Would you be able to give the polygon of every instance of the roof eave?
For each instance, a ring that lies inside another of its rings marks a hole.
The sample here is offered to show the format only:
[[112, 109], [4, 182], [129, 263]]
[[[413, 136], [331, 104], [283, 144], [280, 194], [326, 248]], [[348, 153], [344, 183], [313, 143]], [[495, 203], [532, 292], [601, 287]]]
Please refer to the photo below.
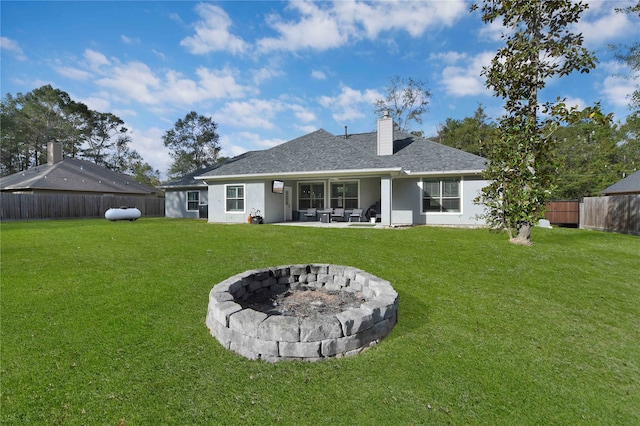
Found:
[[327, 170], [319, 171], [297, 172], [271, 173], [259, 173], [245, 174], [229, 175], [209, 176], [205, 175], [193, 177], [196, 179], [200, 179], [209, 181], [212, 180], [249, 179], [264, 179], [289, 178], [293, 179], [297, 178], [328, 177], [341, 176], [339, 177], [350, 176], [376, 176], [382, 174], [400, 175], [404, 172], [401, 167], [392, 167], [394, 168], [374, 169], [360, 169], [338, 170]]
[[485, 169], [474, 169], [470, 170], [446, 170], [430, 171], [426, 171], [414, 172], [410, 170], [406, 170], [405, 173], [409, 176], [420, 176], [443, 175], [477, 175], [482, 173]]

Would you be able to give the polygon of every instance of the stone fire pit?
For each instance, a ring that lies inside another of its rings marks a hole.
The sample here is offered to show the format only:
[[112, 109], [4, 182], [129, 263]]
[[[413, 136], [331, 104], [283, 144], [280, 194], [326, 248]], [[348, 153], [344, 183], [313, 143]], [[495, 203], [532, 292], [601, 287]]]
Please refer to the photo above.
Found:
[[271, 362], [286, 360], [313, 360], [354, 355], [382, 340], [391, 331], [397, 320], [398, 296], [390, 283], [364, 271], [352, 267], [326, 264], [302, 264], [247, 271], [224, 280], [213, 287], [210, 293], [206, 323], [212, 334], [223, 346], [249, 359], [261, 359]]

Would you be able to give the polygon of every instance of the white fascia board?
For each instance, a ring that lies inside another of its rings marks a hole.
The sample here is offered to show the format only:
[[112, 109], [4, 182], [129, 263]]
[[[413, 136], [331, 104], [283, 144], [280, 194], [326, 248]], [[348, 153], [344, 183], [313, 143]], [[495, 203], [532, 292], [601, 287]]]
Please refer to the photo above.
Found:
[[485, 171], [482, 169], [477, 170], [444, 170], [440, 171], [418, 172], [413, 172], [409, 170], [405, 172], [409, 176], [418, 176], [451, 175], [476, 175], [480, 174]]
[[216, 180], [260, 179], [304, 178], [317, 177], [367, 176], [376, 176], [385, 174], [398, 175], [403, 172], [402, 167], [393, 167], [395, 168], [379, 169], [338, 170], [322, 171], [296, 172], [252, 174], [224, 175], [208, 176], [206, 175], [193, 177], [196, 179], [201, 179], [209, 181]]

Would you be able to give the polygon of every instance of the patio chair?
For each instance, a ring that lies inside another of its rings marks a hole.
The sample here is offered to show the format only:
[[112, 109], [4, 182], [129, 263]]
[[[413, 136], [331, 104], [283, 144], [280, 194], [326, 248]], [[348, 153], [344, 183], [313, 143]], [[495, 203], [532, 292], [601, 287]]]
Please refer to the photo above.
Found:
[[363, 209], [354, 209], [349, 216], [349, 222], [351, 222], [356, 218], [358, 219], [358, 223], [362, 221], [362, 217]]
[[315, 208], [310, 208], [304, 213], [305, 221], [309, 220], [306, 218], [313, 218], [313, 220], [317, 220], [317, 209]]
[[331, 214], [331, 221], [335, 220], [338, 221], [343, 221], [344, 219], [345, 208], [335, 208]]

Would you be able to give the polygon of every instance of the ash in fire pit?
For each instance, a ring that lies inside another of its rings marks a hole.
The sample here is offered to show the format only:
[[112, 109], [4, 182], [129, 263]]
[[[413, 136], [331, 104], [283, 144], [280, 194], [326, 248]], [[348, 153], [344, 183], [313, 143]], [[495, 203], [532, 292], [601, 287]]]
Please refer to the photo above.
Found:
[[308, 288], [304, 286], [296, 289], [273, 295], [266, 293], [249, 298], [246, 302], [241, 302], [240, 305], [245, 308], [248, 308], [271, 315], [281, 315], [302, 318], [313, 317], [331, 314], [337, 314], [349, 308], [358, 308], [366, 300], [361, 292], [353, 293], [349, 293], [342, 291], [331, 291], [323, 289]]
[[303, 264], [248, 271], [232, 277], [215, 285], [210, 292], [206, 323], [212, 334], [224, 347], [250, 359], [261, 359], [271, 362], [286, 360], [313, 360], [354, 355], [379, 342], [391, 331], [397, 320], [398, 295], [393, 289], [390, 283], [364, 271], [346, 266], [322, 264]]

